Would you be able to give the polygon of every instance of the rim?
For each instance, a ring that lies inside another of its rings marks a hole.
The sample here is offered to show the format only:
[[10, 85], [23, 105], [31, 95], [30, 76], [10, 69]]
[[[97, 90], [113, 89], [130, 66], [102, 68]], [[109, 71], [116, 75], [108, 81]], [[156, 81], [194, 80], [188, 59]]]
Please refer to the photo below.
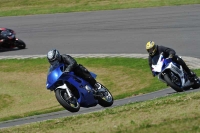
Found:
[[171, 78], [172, 82], [176, 84], [177, 86], [181, 86], [181, 82], [179, 77], [177, 76], [172, 72], [171, 73]]
[[77, 100], [74, 96], [70, 98], [68, 96], [66, 92], [67, 91], [61, 90], [60, 93], [61, 98], [70, 106], [74, 108], [78, 108], [79, 106], [79, 104]]
[[102, 99], [108, 102], [112, 102], [112, 96], [109, 91], [108, 92], [106, 88], [101, 88], [104, 89], [104, 92], [101, 92], [102, 96]]

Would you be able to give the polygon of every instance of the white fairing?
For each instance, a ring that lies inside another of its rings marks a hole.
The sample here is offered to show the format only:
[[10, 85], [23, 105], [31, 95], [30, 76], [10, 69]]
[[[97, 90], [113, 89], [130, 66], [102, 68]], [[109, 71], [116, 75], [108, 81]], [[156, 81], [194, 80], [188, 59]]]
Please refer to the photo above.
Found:
[[162, 70], [163, 62], [164, 64], [164, 59], [162, 55], [161, 54], [156, 65], [152, 65], [152, 69], [153, 67], [152, 71], [157, 72], [161, 72]]
[[166, 66], [168, 67], [162, 68], [164, 64], [164, 60], [166, 59], [164, 59], [162, 54], [161, 54], [156, 65], [152, 65], [152, 70], [153, 72], [157, 72], [159, 73], [158, 75], [158, 79], [165, 82], [163, 78], [162, 78], [163, 76], [161, 75], [163, 71], [164, 72], [166, 69], [169, 69], [180, 77], [181, 81], [181, 83], [182, 87], [190, 85], [191, 83], [188, 79], [186, 83], [186, 81], [184, 77], [184, 74], [182, 66], [179, 67], [181, 68], [179, 68], [171, 62]]
[[64, 89], [68, 88], [66, 84], [64, 84], [62, 85], [57, 87], [56, 89], [60, 88], [58, 89]]

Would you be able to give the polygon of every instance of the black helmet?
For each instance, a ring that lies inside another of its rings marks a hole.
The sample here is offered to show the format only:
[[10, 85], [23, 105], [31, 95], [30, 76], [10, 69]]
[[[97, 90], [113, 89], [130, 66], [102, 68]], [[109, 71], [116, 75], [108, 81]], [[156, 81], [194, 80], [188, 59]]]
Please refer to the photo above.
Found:
[[53, 65], [54, 65], [60, 62], [61, 60], [61, 56], [58, 50], [54, 49], [52, 50], [50, 50], [47, 54], [47, 58], [50, 64]]
[[12, 37], [13, 38], [14, 37], [12, 33], [7, 30], [5, 30], [1, 32], [1, 36], [5, 38], [11, 38]]

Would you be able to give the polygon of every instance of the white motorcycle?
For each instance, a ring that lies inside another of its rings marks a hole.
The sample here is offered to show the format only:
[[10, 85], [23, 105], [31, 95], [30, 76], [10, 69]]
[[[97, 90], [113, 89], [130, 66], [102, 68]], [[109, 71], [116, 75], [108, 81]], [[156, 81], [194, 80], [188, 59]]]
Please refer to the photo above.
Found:
[[[152, 72], [159, 77], [157, 78], [162, 81], [168, 85], [173, 89], [178, 92], [181, 92], [185, 90], [189, 90], [191, 88], [196, 89], [200, 87], [200, 81], [198, 77], [196, 76], [194, 78], [194, 82], [191, 82], [188, 78], [188, 77], [187, 73], [183, 70], [182, 66], [174, 62], [173, 62], [171, 58], [164, 58], [162, 52], [160, 55], [153, 57], [152, 62]], [[197, 75], [195, 73], [193, 74]]]

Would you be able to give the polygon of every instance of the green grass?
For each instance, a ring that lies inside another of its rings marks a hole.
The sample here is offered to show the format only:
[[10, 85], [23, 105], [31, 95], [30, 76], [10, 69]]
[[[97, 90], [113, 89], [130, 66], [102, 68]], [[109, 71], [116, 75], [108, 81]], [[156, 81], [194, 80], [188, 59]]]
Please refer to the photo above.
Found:
[[[155, 100], [132, 104], [94, 113], [43, 122], [4, 129], [0, 129], [0, 132], [34, 132], [46, 132], [50, 133], [57, 132], [114, 132], [118, 133], [131, 132], [144, 132], [153, 133], [162, 131], [162, 133], [175, 132], [191, 133], [192, 132], [200, 132], [200, 128], [199, 124], [200, 118], [199, 109], [199, 103], [200, 93], [194, 93], [190, 94], [178, 94], [165, 98], [161, 98]], [[48, 65], [45, 59], [32, 59], [18, 60], [0, 60], [0, 73], [1, 77], [0, 84], [0, 121], [2, 121], [56, 111], [63, 109], [55, 99], [54, 93], [49, 93], [45, 88], [46, 73]], [[163, 83], [152, 77], [147, 66], [147, 61], [143, 59], [117, 58], [90, 59], [91, 58], [86, 59], [76, 59], [81, 63], [94, 72], [98, 73], [98, 80], [109, 88], [115, 99], [118, 99], [159, 90], [166, 87]], [[51, 0], [34, 0], [36, 1], [26, 0], [4, 1], [0, 0], [0, 17], [7, 16], [15, 16], [41, 14], [65, 13], [72, 12], [92, 11], [103, 10], [110, 10], [134, 8], [140, 8], [164, 6], [173, 6], [193, 4], [200, 4], [200, 0], [122, 0], [59, 0], [55, 1]], [[200, 70], [195, 70], [196, 74], [200, 76]]]
[[6, 94], [0, 94], [0, 110], [4, 108], [9, 107], [9, 104], [13, 103], [13, 100], [11, 96]]
[[166, 6], [175, 6], [179, 5], [196, 4], [200, 4], [200, 0], [59, 0], [55, 1], [51, 0], [34, 0], [36, 1], [28, 0], [15, 0], [15, 3], [11, 0], [9, 0], [5, 2], [1, 0], [0, 1], [1, 2], [0, 9], [0, 16], [15, 16], [24, 15], [45, 14], [61, 13], [74, 12], [92, 11], [103, 10], [114, 10], [118, 9], [139, 8], [151, 7]]
[[[19, 118], [35, 115], [58, 111], [64, 109], [57, 101], [53, 92], [46, 90], [46, 76], [49, 65], [46, 58], [39, 58], [37, 59], [26, 59], [20, 60], [16, 59], [0, 60], [0, 73], [1, 77], [0, 84], [0, 89], [1, 95], [0, 100], [3, 104], [0, 104], [0, 121], [2, 121]], [[149, 69], [147, 59], [129, 58], [76, 58], [77, 62], [83, 65], [91, 71], [97, 74], [97, 80], [108, 88], [111, 92], [115, 100], [132, 96], [137, 95], [143, 94], [166, 88], [167, 86], [156, 78], [153, 78]], [[194, 70], [199, 76], [200, 74], [200, 70]]]
[[17, 132], [41, 133], [45, 132], [52, 133], [56, 132], [63, 133], [70, 133], [74, 132], [85, 133], [103, 133], [101, 132], [110, 133], [155, 133], [159, 132], [166, 133], [196, 133], [200, 132], [200, 128], [199, 124], [200, 118], [200, 105], [199, 107], [200, 99], [200, 91], [195, 93], [180, 93], [165, 97], [143, 102], [130, 103], [126, 105], [112, 108], [97, 112], [92, 113], [73, 116], [59, 119], [51, 120], [18, 126], [4, 129], [0, 129], [0, 132], [4, 133]]
[[[0, 104], [0, 121], [3, 121], [11, 119], [24, 117], [56, 111], [64, 109], [59, 105], [54, 95], [54, 92], [50, 92], [45, 88], [46, 82], [46, 75], [49, 65], [46, 58], [39, 58], [37, 59], [25, 59], [21, 60], [15, 59], [4, 60], [0, 60], [0, 71], [1, 77], [0, 84], [0, 89], [2, 97], [1, 101], [5, 101], [9, 98], [2, 98], [5, 97], [9, 97], [10, 101], [6, 103], [7, 106]], [[122, 58], [77, 58], [78, 63], [82, 64], [91, 71], [97, 74], [97, 80], [106, 86], [110, 90], [114, 97], [114, 99], [118, 99], [123, 98], [154, 91], [167, 87], [155, 78], [152, 77], [148, 67], [146, 59]], [[9, 108], [9, 112], [7, 111]]]

